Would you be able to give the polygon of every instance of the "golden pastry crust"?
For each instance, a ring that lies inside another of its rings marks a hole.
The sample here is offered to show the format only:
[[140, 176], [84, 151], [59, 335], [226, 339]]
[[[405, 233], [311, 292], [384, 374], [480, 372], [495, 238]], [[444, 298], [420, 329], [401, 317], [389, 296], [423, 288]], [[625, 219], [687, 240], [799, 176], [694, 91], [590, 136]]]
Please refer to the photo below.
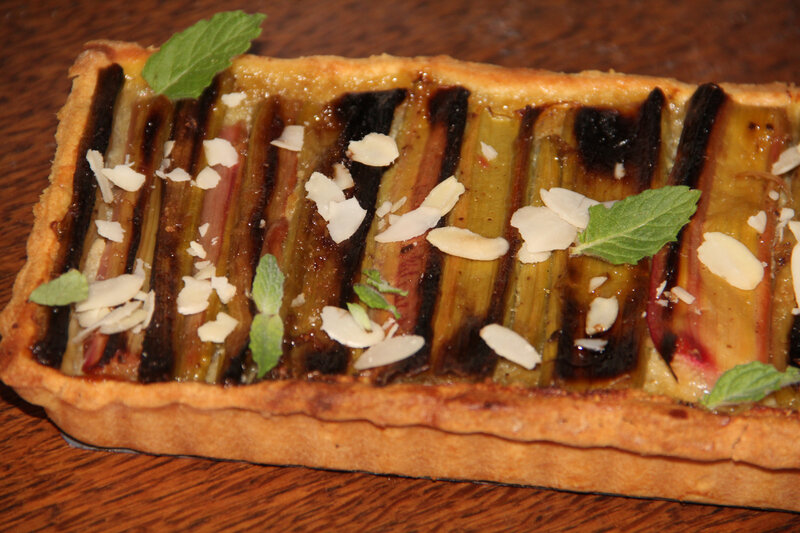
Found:
[[[761, 407], [736, 415], [716, 414], [663, 397], [632, 389], [581, 393], [483, 384], [422, 385], [400, 384], [378, 387], [345, 376], [327, 382], [273, 381], [238, 387], [173, 382], [148, 385], [70, 377], [35, 362], [30, 347], [38, 335], [37, 306], [26, 301], [31, 291], [48, 279], [59, 246], [52, 224], [62, 218], [69, 206], [79, 140], [86, 123], [98, 69], [117, 61], [140, 66], [149, 52], [135, 45], [101, 41], [90, 44], [69, 73], [75, 78], [71, 95], [59, 115], [58, 148], [48, 187], [35, 209], [36, 219], [28, 245], [28, 260], [16, 280], [10, 304], [0, 315], [0, 377], [27, 401], [44, 406], [52, 420], [71, 436], [93, 445], [129, 448], [154, 453], [190, 455], [428, 477], [488, 480], [510, 483], [727, 504], [800, 510], [800, 452], [794, 444], [800, 431], [800, 413]], [[641, 100], [656, 84], [677, 100], [688, 99], [694, 87], [671, 80], [592, 72], [568, 75], [457, 62], [448, 58], [403, 59], [384, 56], [361, 60], [322, 57], [282, 60], [243, 56], [234, 67], [244, 81], [252, 73], [268, 71], [275, 86], [290, 94], [295, 88], [286, 80], [315, 72], [317, 98], [357, 87], [382, 88], [424, 72], [445, 83], [463, 84], [476, 93], [491, 92], [498, 103], [525, 95], [530, 102], [558, 99], [595, 105]], [[724, 85], [727, 92], [740, 102], [796, 107], [800, 94], [794, 87]]]

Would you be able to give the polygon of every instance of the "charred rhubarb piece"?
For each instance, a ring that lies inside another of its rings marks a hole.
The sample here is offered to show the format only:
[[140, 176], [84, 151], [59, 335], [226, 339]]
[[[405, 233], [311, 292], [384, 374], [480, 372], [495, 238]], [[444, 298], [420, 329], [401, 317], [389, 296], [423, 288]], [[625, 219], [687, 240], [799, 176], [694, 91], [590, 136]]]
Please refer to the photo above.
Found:
[[[187, 232], [186, 226], [190, 226], [193, 236], [197, 227], [185, 218], [192, 213], [191, 198], [192, 192], [185, 182], [166, 181], [163, 185], [160, 218], [152, 267], [151, 286], [156, 296], [155, 313], [145, 335], [139, 372], [139, 380], [144, 382], [165, 381], [172, 377], [176, 354], [176, 347], [173, 341], [178, 317], [176, 300], [182, 284], [175, 281], [191, 273], [191, 258], [186, 255], [183, 234]], [[217, 94], [217, 85], [211, 85], [198, 100], [185, 100], [178, 104], [172, 128], [172, 138], [175, 142], [171, 155], [172, 164], [168, 171], [179, 167], [192, 175], [196, 173], [211, 109]]]
[[[285, 344], [291, 347], [287, 360], [282, 363], [289, 375], [298, 376], [315, 373], [326, 375], [346, 372], [350, 353], [344, 346], [318, 333], [319, 325], [317, 313], [326, 305], [344, 307], [353, 297], [351, 290], [355, 277], [360, 271], [364, 250], [365, 239], [375, 212], [375, 203], [384, 168], [367, 166], [356, 162], [350, 162], [349, 169], [355, 185], [344, 194], [354, 197], [366, 212], [365, 218], [354, 235], [338, 244], [331, 239], [325, 223], [312, 201], [304, 198], [300, 201], [289, 231], [290, 255], [284, 253], [278, 260], [286, 276], [285, 300], [292, 301], [303, 295], [297, 306], [288, 309], [285, 321]], [[387, 91], [346, 94], [333, 104], [334, 123], [323, 125], [310, 163], [304, 175], [306, 180], [314, 170], [333, 177], [333, 164], [348, 162], [346, 151], [350, 142], [360, 140], [369, 133], [388, 133], [397, 107], [406, 97], [406, 90]]]
[[[87, 121], [76, 155], [73, 183], [72, 200], [68, 211], [55, 230], [64, 244], [53, 270], [53, 278], [72, 268], [78, 268], [83, 248], [84, 239], [90, 224], [97, 185], [93, 173], [85, 156], [90, 149], [105, 152], [110, 138], [115, 102], [124, 82], [123, 70], [119, 65], [114, 64], [99, 71], [96, 86]], [[64, 351], [67, 344], [70, 313], [69, 305], [42, 309], [44, 326], [44, 336], [31, 349], [39, 362], [48, 366], [57, 367], [61, 365]]]
[[[775, 231], [779, 210], [776, 202], [768, 193], [776, 188], [773, 179], [767, 179], [767, 173], [783, 147], [789, 130], [788, 119], [783, 109], [750, 106], [734, 103], [717, 85], [700, 86], [690, 101], [674, 167], [669, 178], [670, 184], [685, 184], [703, 191], [696, 214], [680, 234], [679, 241], [667, 247], [654, 258], [648, 308], [648, 322], [652, 338], [663, 359], [669, 363], [678, 383], [697, 391], [710, 388], [721, 373], [734, 366], [754, 360], [767, 361], [770, 354], [770, 333], [772, 302], [772, 249], [776, 240]], [[742, 286], [737, 279], [726, 279], [712, 272], [701, 258], [698, 249], [709, 234], [715, 232], [737, 239], [763, 266], [763, 276], [752, 286]], [[760, 211], [766, 212], [766, 223], [761, 233], [748, 224], [748, 218]]]
[[[563, 302], [554, 377], [557, 382], [567, 383], [571, 386], [595, 386], [628, 380], [641, 381], [640, 364], [645, 358], [646, 325], [642, 315], [646, 305], [646, 292], [649, 261], [643, 259], [636, 265], [612, 265], [607, 262], [586, 256], [572, 256], [568, 261], [565, 274], [557, 289]], [[574, 134], [581, 162], [567, 187], [597, 201], [620, 200], [650, 187], [654, 176], [660, 169], [662, 110], [665, 100], [662, 90], [655, 89], [633, 114], [611, 109], [583, 108], [577, 111], [574, 122]], [[589, 310], [604, 308], [610, 323], [597, 324], [595, 314]], [[602, 347], [595, 348], [579, 339], [587, 338], [602, 341]], [[594, 288], [593, 280], [600, 284]]]

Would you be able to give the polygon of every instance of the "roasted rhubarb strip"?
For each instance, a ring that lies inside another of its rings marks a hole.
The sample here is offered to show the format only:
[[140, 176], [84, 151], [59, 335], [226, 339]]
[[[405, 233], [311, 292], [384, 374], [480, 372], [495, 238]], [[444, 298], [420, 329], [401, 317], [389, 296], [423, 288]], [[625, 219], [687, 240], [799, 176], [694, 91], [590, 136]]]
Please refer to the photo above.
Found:
[[[679, 383], [700, 391], [713, 385], [720, 373], [736, 365], [754, 360], [767, 361], [770, 354], [770, 333], [772, 306], [772, 249], [774, 245], [777, 204], [767, 193], [777, 186], [765, 176], [786, 141], [789, 125], [784, 110], [765, 107], [752, 107], [734, 103], [717, 86], [702, 86], [691, 100], [675, 166], [670, 176], [671, 182], [691, 184], [703, 192], [692, 222], [682, 232], [678, 242], [656, 258], [651, 278], [651, 290], [648, 320], [654, 343], [670, 366]], [[709, 271], [699, 260], [697, 250], [705, 232], [716, 232], [733, 236], [745, 245], [765, 265], [763, 280], [752, 290], [738, 289]], [[667, 291], [679, 285], [695, 297], [694, 304], [677, 303], [659, 304], [653, 286], [665, 281]], [[747, 219], [761, 210], [767, 213], [766, 229], [760, 234], [747, 224]]]
[[[515, 238], [516, 232], [510, 225], [510, 217], [521, 204], [523, 191], [522, 174], [518, 159], [527, 159], [530, 146], [519, 138], [530, 138], [531, 120], [525, 125], [518, 116], [508, 117], [496, 116], [486, 107], [471, 113], [467, 123], [461, 163], [457, 174], [467, 191], [447, 217], [447, 224], [465, 228], [487, 237]], [[493, 373], [498, 357], [478, 335], [484, 325], [501, 321], [501, 304], [513, 255], [507, 254], [494, 261], [476, 261], [448, 255], [443, 260], [442, 272], [433, 324], [432, 357], [436, 373], [477, 378], [485, 377]], [[498, 155], [491, 161], [487, 161], [481, 153], [481, 141], [497, 149]]]
[[[384, 169], [351, 162], [350, 169], [355, 185], [353, 189], [346, 191], [346, 195], [353, 195], [367, 212], [365, 219], [354, 235], [337, 245], [331, 240], [325, 223], [310, 200], [302, 200], [297, 207], [296, 220], [292, 223], [295, 230], [290, 236], [293, 246], [291, 257], [285, 257], [285, 264], [291, 265], [287, 278], [284, 301], [293, 301], [301, 292], [305, 297], [305, 302], [287, 310], [285, 322], [285, 345], [289, 347], [288, 360], [284, 362], [291, 376], [301, 376], [309, 373], [330, 374], [343, 373], [347, 368], [349, 353], [345, 347], [318, 333], [319, 328], [317, 312], [325, 305], [344, 306], [352, 296], [351, 287], [362, 261], [365, 239], [374, 215], [378, 189]], [[397, 106], [406, 98], [406, 90], [396, 90], [346, 94], [332, 104], [333, 116], [339, 124], [337, 137], [326, 147], [322, 146], [316, 163], [304, 172], [304, 180], [315, 170], [332, 177], [333, 163], [347, 161], [346, 150], [350, 141], [359, 140], [369, 133], [389, 133]], [[329, 125], [325, 130], [333, 131]], [[323, 133], [320, 138], [329, 137]]]
[[[462, 139], [467, 117], [469, 92], [460, 87], [440, 88], [428, 81], [421, 81], [415, 87], [408, 101], [402, 126], [398, 131], [398, 143], [402, 156], [388, 173], [380, 192], [380, 201], [398, 202], [405, 197], [405, 202], [395, 213], [399, 215], [417, 208], [435, 185], [454, 174], [460, 159]], [[439, 284], [442, 254], [422, 236], [401, 242], [375, 244], [370, 238], [370, 263], [364, 266], [377, 269], [392, 284], [407, 292], [407, 296], [396, 298], [387, 296], [396, 306], [401, 316], [398, 320], [397, 334], [418, 334], [426, 339], [425, 347], [410, 358], [370, 371], [372, 378], [380, 384], [413, 376], [428, 369], [431, 344], [433, 334], [431, 322]], [[391, 316], [386, 313], [376, 313], [379, 323]]]
[[[124, 83], [123, 69], [116, 63], [99, 71], [94, 95], [85, 128], [78, 146], [73, 179], [72, 201], [66, 214], [55, 229], [64, 244], [64, 248], [54, 266], [51, 276], [55, 277], [72, 268], [78, 268], [82, 252], [82, 245], [89, 226], [97, 184], [85, 156], [89, 149], [105, 152], [111, 133], [113, 113], [117, 96]], [[40, 363], [53, 367], [60, 366], [67, 342], [70, 313], [70, 306], [59, 306], [41, 310], [44, 325], [44, 336], [32, 348], [33, 354]]]
[[[640, 384], [646, 359], [646, 324], [643, 316], [646, 306], [647, 276], [651, 265], [645, 258], [635, 265], [615, 265], [590, 257], [569, 257], [566, 273], [557, 289], [563, 303], [554, 376], [556, 382], [567, 382], [574, 387], [591, 386], [633, 380], [633, 387]], [[630, 114], [611, 109], [583, 108], [576, 112], [574, 126], [575, 141], [582, 163], [567, 187], [599, 201], [618, 200], [650, 188], [653, 178], [660, 170], [662, 115], [665, 99], [661, 89], [655, 89], [634, 113]], [[595, 297], [617, 299], [619, 313], [611, 328], [604, 332], [587, 333], [588, 311]], [[585, 338], [598, 338], [607, 342], [603, 350], [593, 350], [575, 345], [575, 340]], [[605, 277], [606, 281], [594, 291], [589, 288], [590, 280], [596, 277]], [[621, 177], [617, 165], [622, 165], [624, 173]]]
[[[253, 315], [252, 303], [245, 290], [238, 289], [251, 287], [262, 249], [266, 244], [265, 236], [268, 232], [265, 209], [280, 194], [276, 188], [280, 148], [269, 143], [280, 136], [284, 126], [279, 97], [271, 97], [261, 102], [254, 113], [254, 124], [250, 135], [245, 168], [237, 202], [236, 216], [231, 232], [228, 259], [228, 281], [237, 287], [237, 292], [227, 306], [227, 313], [239, 322], [225, 341], [225, 359], [219, 367], [225, 383], [239, 383], [247, 374], [248, 366], [252, 365], [252, 361], [248, 361], [249, 328]], [[285, 191], [294, 190], [294, 183], [287, 184]], [[283, 149], [285, 153], [295, 153]], [[290, 176], [296, 176], [296, 171]]]
[[[189, 208], [191, 191], [185, 182], [164, 181], [162, 189], [162, 199], [160, 213], [160, 224], [157, 234], [151, 274], [151, 286], [156, 296], [155, 312], [144, 338], [138, 376], [140, 381], [147, 382], [163, 381], [171, 379], [175, 361], [175, 347], [172, 340], [178, 315], [176, 304], [177, 295], [181, 287], [180, 277], [190, 273], [191, 263], [186, 259], [185, 248], [181, 249], [182, 237], [186, 225], [185, 214]], [[199, 100], [185, 100], [179, 103], [174, 116], [172, 138], [175, 142], [171, 155], [172, 165], [168, 170], [181, 168], [191, 174], [195, 175], [212, 105], [216, 100], [217, 84], [206, 89]]]

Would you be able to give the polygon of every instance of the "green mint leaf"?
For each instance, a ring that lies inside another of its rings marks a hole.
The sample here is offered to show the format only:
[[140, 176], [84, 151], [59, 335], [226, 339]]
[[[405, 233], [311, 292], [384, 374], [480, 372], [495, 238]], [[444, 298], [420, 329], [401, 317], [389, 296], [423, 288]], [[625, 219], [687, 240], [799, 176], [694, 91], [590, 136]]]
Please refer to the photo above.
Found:
[[615, 203], [610, 209], [601, 204], [593, 206], [589, 209], [590, 219], [587, 227], [579, 236], [579, 244], [572, 248], [572, 254], [585, 254], [595, 256], [615, 264], [629, 263], [634, 264], [644, 257], [652, 256], [668, 242], [676, 240], [677, 234], [695, 212], [701, 192], [684, 186], [670, 186], [661, 188], [648, 190]]
[[361, 284], [354, 285], [354, 290], [362, 302], [371, 308], [378, 309], [387, 310], [393, 313], [395, 317], [399, 319], [401, 316], [397, 309], [394, 305], [389, 304], [383, 295], [373, 288], [369, 286]]
[[66, 305], [84, 300], [88, 297], [88, 282], [85, 276], [77, 270], [72, 269], [53, 280], [37, 287], [30, 295], [29, 300], [36, 303], [49, 306], [61, 306]]
[[391, 285], [385, 280], [384, 280], [377, 269], [368, 269], [363, 272], [367, 279], [367, 283], [375, 287], [379, 291], [383, 293], [394, 293], [403, 296], [408, 296], [408, 291], [397, 288]]
[[755, 361], [750, 363], [735, 366], [721, 375], [711, 392], [705, 395], [701, 400], [701, 404], [710, 409], [725, 406], [759, 401], [769, 394], [789, 385], [800, 383], [800, 369], [791, 366], [784, 372], [779, 372], [774, 366]]
[[372, 324], [370, 319], [365, 308], [359, 304], [355, 303], [347, 303], [348, 310], [358, 325], [362, 327], [366, 331], [372, 331]]
[[252, 357], [258, 368], [258, 377], [261, 378], [270, 370], [276, 366], [282, 354], [282, 344], [284, 329], [282, 321], [279, 315], [269, 315], [261, 313], [255, 316], [252, 322], [249, 336], [250, 340], [249, 346], [251, 351]]
[[259, 311], [264, 314], [273, 315], [278, 313], [280, 309], [283, 296], [284, 275], [279, 268], [275, 257], [270, 254], [266, 254], [260, 258], [253, 284], [252, 297]]
[[172, 36], [158, 51], [149, 57], [142, 72], [143, 77], [154, 91], [172, 99], [189, 98], [197, 98], [210, 83], [216, 74], [231, 65], [232, 58], [247, 51], [252, 40], [259, 36], [261, 32], [260, 25], [267, 16], [262, 14], [249, 15], [241, 11], [216, 13], [210, 20], [202, 20], [185, 30]]

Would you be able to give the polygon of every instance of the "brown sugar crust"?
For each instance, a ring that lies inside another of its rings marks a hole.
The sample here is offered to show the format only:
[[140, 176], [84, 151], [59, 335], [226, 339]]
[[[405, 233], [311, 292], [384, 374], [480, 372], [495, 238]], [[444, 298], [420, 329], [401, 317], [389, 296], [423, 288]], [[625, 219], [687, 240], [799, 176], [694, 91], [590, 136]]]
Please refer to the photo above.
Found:
[[[348, 376], [325, 382], [273, 381], [235, 387], [173, 382], [148, 385], [70, 377], [35, 362], [30, 347], [40, 334], [35, 305], [26, 301], [32, 289], [47, 280], [59, 247], [52, 223], [61, 219], [68, 208], [79, 139], [86, 123], [98, 69], [114, 62], [140, 62], [150, 52], [126, 43], [93, 42], [72, 68], [73, 90], [59, 116], [58, 147], [48, 187], [35, 208], [36, 220], [28, 245], [28, 259], [15, 283], [11, 301], [0, 317], [0, 377], [27, 401], [44, 406], [56, 425], [77, 439], [96, 446], [129, 448], [157, 454], [178, 454], [438, 478], [469, 479], [746, 506], [800, 510], [800, 413], [760, 407], [735, 415], [717, 414], [661, 396], [652, 396], [638, 390], [593, 391], [584, 393], [467, 383], [431, 385], [400, 384], [378, 387]], [[646, 95], [656, 84], [677, 99], [688, 98], [694, 87], [671, 80], [597, 73], [570, 75], [462, 63], [446, 58], [403, 59], [384, 56], [362, 60], [322, 57], [281, 60], [245, 56], [236, 61], [241, 73], [271, 71], [278, 79], [299, 72], [315, 72], [321, 80], [316, 91], [344, 90], [365, 80], [388, 80], [399, 74], [425, 71], [442, 81], [463, 84], [475, 91], [491, 92], [499, 101], [525, 94], [531, 101], [559, 99], [597, 104]], [[723, 87], [739, 102], [792, 106], [798, 102], [798, 90], [784, 85]]]

